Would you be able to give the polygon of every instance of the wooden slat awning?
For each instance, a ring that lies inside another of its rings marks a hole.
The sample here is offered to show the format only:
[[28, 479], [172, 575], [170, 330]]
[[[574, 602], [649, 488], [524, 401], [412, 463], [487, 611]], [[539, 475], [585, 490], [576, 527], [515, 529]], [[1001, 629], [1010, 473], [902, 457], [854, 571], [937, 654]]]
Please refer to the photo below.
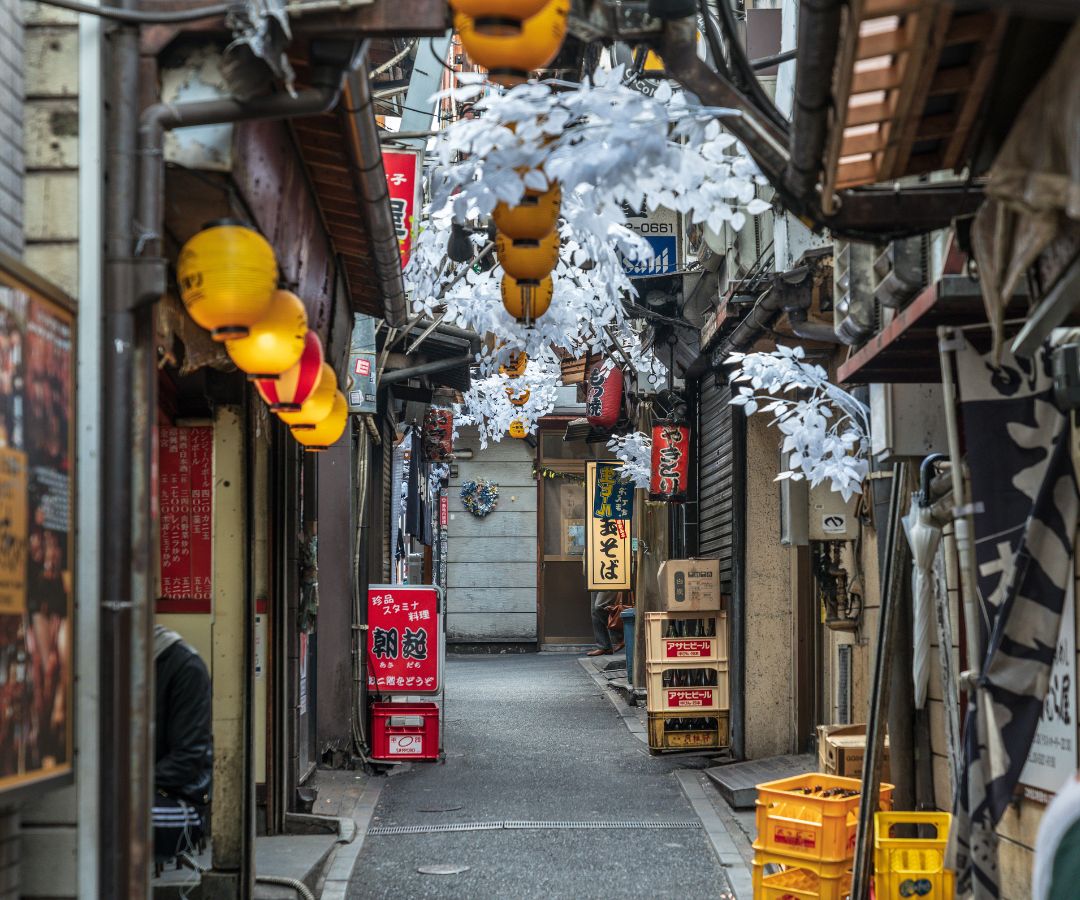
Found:
[[906, 176], [963, 166], [973, 126], [995, 68], [1007, 18], [1003, 12], [960, 12], [941, 0], [851, 0], [843, 27], [833, 79], [833, 105], [824, 159], [826, 206], [837, 190], [899, 179]]

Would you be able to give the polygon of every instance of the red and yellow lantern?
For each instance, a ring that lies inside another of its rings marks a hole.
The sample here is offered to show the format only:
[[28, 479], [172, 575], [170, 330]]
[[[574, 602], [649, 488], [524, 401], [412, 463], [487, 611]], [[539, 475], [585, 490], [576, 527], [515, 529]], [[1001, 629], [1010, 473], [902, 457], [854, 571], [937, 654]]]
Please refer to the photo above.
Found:
[[329, 414], [313, 427], [308, 428], [292, 427], [290, 430], [294, 438], [305, 447], [307, 452], [318, 452], [326, 450], [340, 439], [345, 430], [348, 419], [348, 403], [343, 393], [335, 389]]
[[298, 362], [275, 379], [262, 379], [255, 382], [257, 390], [273, 412], [295, 412], [300, 410], [302, 405], [311, 395], [318, 386], [322, 374], [324, 361], [321, 341], [315, 332], [309, 330], [305, 338], [304, 349]]
[[322, 367], [320, 379], [315, 389], [304, 402], [299, 410], [278, 412], [278, 417], [294, 431], [309, 429], [314, 427], [330, 414], [337, 389], [336, 374], [331, 366], [324, 362]]
[[427, 458], [432, 461], [440, 462], [449, 460], [453, 453], [453, 413], [450, 409], [430, 407], [425, 415], [424, 442]]
[[292, 292], [280, 289], [275, 291], [269, 308], [265, 316], [252, 326], [246, 337], [226, 341], [225, 345], [228, 355], [241, 371], [245, 372], [250, 380], [274, 380], [297, 363], [303, 354], [308, 327], [306, 310], [302, 301]]
[[601, 428], [611, 428], [616, 424], [621, 410], [623, 389], [623, 374], [621, 369], [609, 359], [589, 370], [587, 379], [588, 389], [586, 399], [586, 417], [590, 425]]
[[688, 473], [690, 450], [690, 432], [688, 426], [681, 422], [667, 421], [656, 424], [652, 431], [652, 445], [650, 499], [676, 503], [685, 502], [687, 495]]
[[272, 247], [259, 233], [239, 222], [223, 220], [209, 225], [190, 239], [180, 251], [177, 264], [177, 277], [182, 301], [192, 319], [201, 327], [210, 331], [212, 338], [217, 341], [246, 337], [253, 326], [266, 315], [278, 280], [278, 271]]

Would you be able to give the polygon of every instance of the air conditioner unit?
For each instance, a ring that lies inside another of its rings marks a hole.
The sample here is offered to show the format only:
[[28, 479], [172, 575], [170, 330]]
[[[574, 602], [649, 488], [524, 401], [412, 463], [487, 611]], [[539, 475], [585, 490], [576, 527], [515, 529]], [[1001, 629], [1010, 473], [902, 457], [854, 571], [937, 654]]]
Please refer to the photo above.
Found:
[[835, 240], [834, 245], [834, 270], [833, 274], [834, 294], [834, 328], [837, 335], [846, 345], [860, 345], [875, 332], [877, 324], [874, 296], [875, 280], [874, 266], [875, 260], [875, 247], [871, 244], [841, 240]]
[[871, 438], [871, 453], [877, 464], [886, 463], [896, 458], [911, 457], [921, 458], [931, 453], [947, 452], [947, 438], [942, 387], [938, 384], [876, 384], [870, 384]]

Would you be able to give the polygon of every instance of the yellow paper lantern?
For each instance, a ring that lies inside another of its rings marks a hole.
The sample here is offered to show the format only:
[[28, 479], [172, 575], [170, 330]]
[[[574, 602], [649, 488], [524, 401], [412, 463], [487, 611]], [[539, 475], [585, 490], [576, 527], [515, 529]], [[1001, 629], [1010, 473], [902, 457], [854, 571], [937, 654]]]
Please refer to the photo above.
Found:
[[541, 280], [518, 280], [509, 275], [504, 275], [501, 286], [502, 299], [504, 307], [519, 323], [529, 326], [547, 311], [553, 298], [553, 282], [550, 275]]
[[329, 364], [323, 363], [320, 380], [317, 386], [297, 412], [278, 412], [279, 418], [294, 430], [312, 428], [330, 413], [337, 389], [336, 374]]
[[344, 432], [348, 418], [348, 406], [344, 393], [335, 390], [329, 414], [311, 428], [291, 427], [291, 432], [294, 438], [303, 445], [308, 452], [317, 452], [325, 450], [339, 440]]
[[240, 370], [245, 372], [250, 380], [263, 379], [274, 380], [297, 363], [304, 352], [307, 329], [307, 314], [302, 301], [292, 291], [278, 290], [273, 293], [271, 303], [266, 315], [251, 327], [247, 337], [225, 341], [227, 353]]
[[210, 331], [214, 340], [221, 341], [248, 336], [251, 327], [266, 315], [278, 280], [278, 271], [272, 247], [260, 234], [238, 222], [223, 220], [206, 227], [187, 242], [179, 253], [177, 274], [182, 300], [191, 318], [201, 327]]
[[513, 420], [510, 424], [508, 433], [512, 437], [518, 439], [524, 439], [527, 433], [523, 423], [519, 420]]
[[506, 273], [517, 279], [540, 280], [552, 272], [558, 262], [560, 242], [558, 232], [554, 229], [547, 237], [539, 240], [513, 240], [502, 234], [496, 236], [496, 249], [498, 260]]
[[555, 230], [558, 220], [561, 203], [561, 189], [557, 183], [544, 192], [527, 190], [518, 205], [512, 207], [500, 202], [495, 208], [493, 216], [498, 232], [513, 241], [522, 241], [529, 240], [540, 241], [546, 238]]
[[519, 394], [516, 394], [512, 388], [506, 388], [506, 394], [512, 405], [519, 407], [523, 406], [530, 400], [531, 393], [528, 389]]
[[550, 0], [450, 0], [450, 6], [456, 13], [461, 13], [474, 19], [476, 31], [481, 34], [492, 35], [518, 34], [521, 30], [523, 21], [535, 15], [543, 9]]
[[526, 82], [531, 71], [548, 66], [558, 54], [566, 34], [571, 0], [550, 0], [539, 12], [523, 21], [518, 32], [493, 34], [481, 32], [474, 17], [460, 13], [455, 14], [454, 23], [464, 48], [473, 62], [488, 69], [490, 80], [507, 87]]
[[500, 366], [500, 374], [511, 379], [520, 377], [525, 373], [528, 361], [528, 356], [526, 352], [522, 351], [512, 351], [507, 365]]

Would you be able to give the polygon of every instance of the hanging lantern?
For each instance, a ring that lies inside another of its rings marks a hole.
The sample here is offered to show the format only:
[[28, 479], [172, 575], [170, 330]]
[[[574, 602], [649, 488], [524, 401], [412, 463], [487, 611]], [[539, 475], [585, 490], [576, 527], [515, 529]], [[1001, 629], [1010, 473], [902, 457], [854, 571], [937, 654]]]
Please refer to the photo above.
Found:
[[493, 218], [499, 232], [512, 240], [542, 240], [547, 237], [555, 230], [558, 220], [561, 203], [561, 189], [557, 183], [545, 191], [527, 190], [518, 205], [512, 207], [500, 202], [494, 209]]
[[685, 502], [687, 494], [690, 431], [685, 424], [678, 422], [661, 422], [654, 426], [652, 432], [652, 447], [650, 499], [678, 503]]
[[474, 18], [476, 32], [483, 35], [518, 34], [521, 30], [523, 21], [537, 14], [548, 4], [549, 0], [450, 0], [450, 6], [456, 12]]
[[304, 349], [298, 362], [275, 379], [256, 380], [255, 385], [261, 396], [274, 412], [297, 412], [318, 386], [324, 362], [321, 340], [315, 332], [309, 330], [305, 336]]
[[549, 275], [542, 280], [518, 280], [509, 275], [504, 275], [501, 286], [503, 304], [506, 310], [520, 323], [529, 327], [547, 311], [553, 297], [553, 281]]
[[517, 439], [524, 439], [528, 435], [522, 420], [513, 420], [510, 424], [508, 434], [509, 432], [510, 437]]
[[249, 380], [266, 379], [273, 380], [298, 362], [304, 350], [307, 331], [307, 315], [302, 301], [292, 292], [279, 289], [273, 293], [271, 303], [266, 315], [251, 327], [248, 336], [225, 342], [227, 353], [240, 370], [246, 372]]
[[181, 298], [191, 318], [201, 327], [210, 331], [213, 339], [219, 341], [247, 336], [251, 327], [267, 314], [278, 279], [278, 271], [272, 247], [259, 233], [242, 224], [229, 219], [211, 224], [195, 235], [181, 249], [177, 264], [177, 274]]
[[438, 462], [447, 461], [452, 457], [453, 449], [453, 412], [449, 409], [430, 407], [425, 416], [425, 425], [423, 435], [426, 455], [429, 460]]
[[559, 255], [559, 235], [557, 230], [553, 230], [548, 236], [539, 240], [528, 239], [522, 240], [513, 240], [504, 234], [498, 234], [496, 240], [496, 251], [499, 262], [506, 273], [519, 280], [526, 279], [539, 280], [550, 274], [557, 264]]
[[622, 370], [609, 359], [590, 369], [587, 380], [588, 388], [586, 400], [586, 417], [590, 425], [601, 428], [611, 428], [616, 424], [622, 406], [623, 378]]
[[521, 407], [527, 404], [531, 396], [531, 391], [527, 389], [519, 394], [515, 392], [513, 388], [505, 388], [506, 394], [512, 405], [517, 407]]
[[322, 366], [320, 379], [315, 389], [297, 411], [284, 411], [278, 413], [279, 418], [295, 431], [312, 428], [324, 419], [331, 411], [337, 386], [336, 374], [331, 366], [324, 362]]
[[308, 452], [324, 451], [337, 442], [344, 433], [348, 418], [348, 403], [343, 393], [335, 389], [332, 399], [330, 413], [314, 426], [309, 428], [293, 426], [290, 430], [294, 438], [303, 445]]
[[522, 351], [512, 351], [507, 365], [500, 366], [500, 374], [504, 376], [512, 379], [520, 377], [525, 373], [528, 361], [528, 356], [526, 352]]
[[547, 67], [557, 56], [566, 34], [571, 0], [550, 0], [537, 13], [521, 21], [518, 31], [508, 33], [505, 26], [494, 33], [488, 28], [482, 31], [474, 17], [458, 12], [454, 18], [454, 24], [464, 48], [473, 62], [488, 69], [490, 81], [508, 87], [526, 82], [531, 71]]

